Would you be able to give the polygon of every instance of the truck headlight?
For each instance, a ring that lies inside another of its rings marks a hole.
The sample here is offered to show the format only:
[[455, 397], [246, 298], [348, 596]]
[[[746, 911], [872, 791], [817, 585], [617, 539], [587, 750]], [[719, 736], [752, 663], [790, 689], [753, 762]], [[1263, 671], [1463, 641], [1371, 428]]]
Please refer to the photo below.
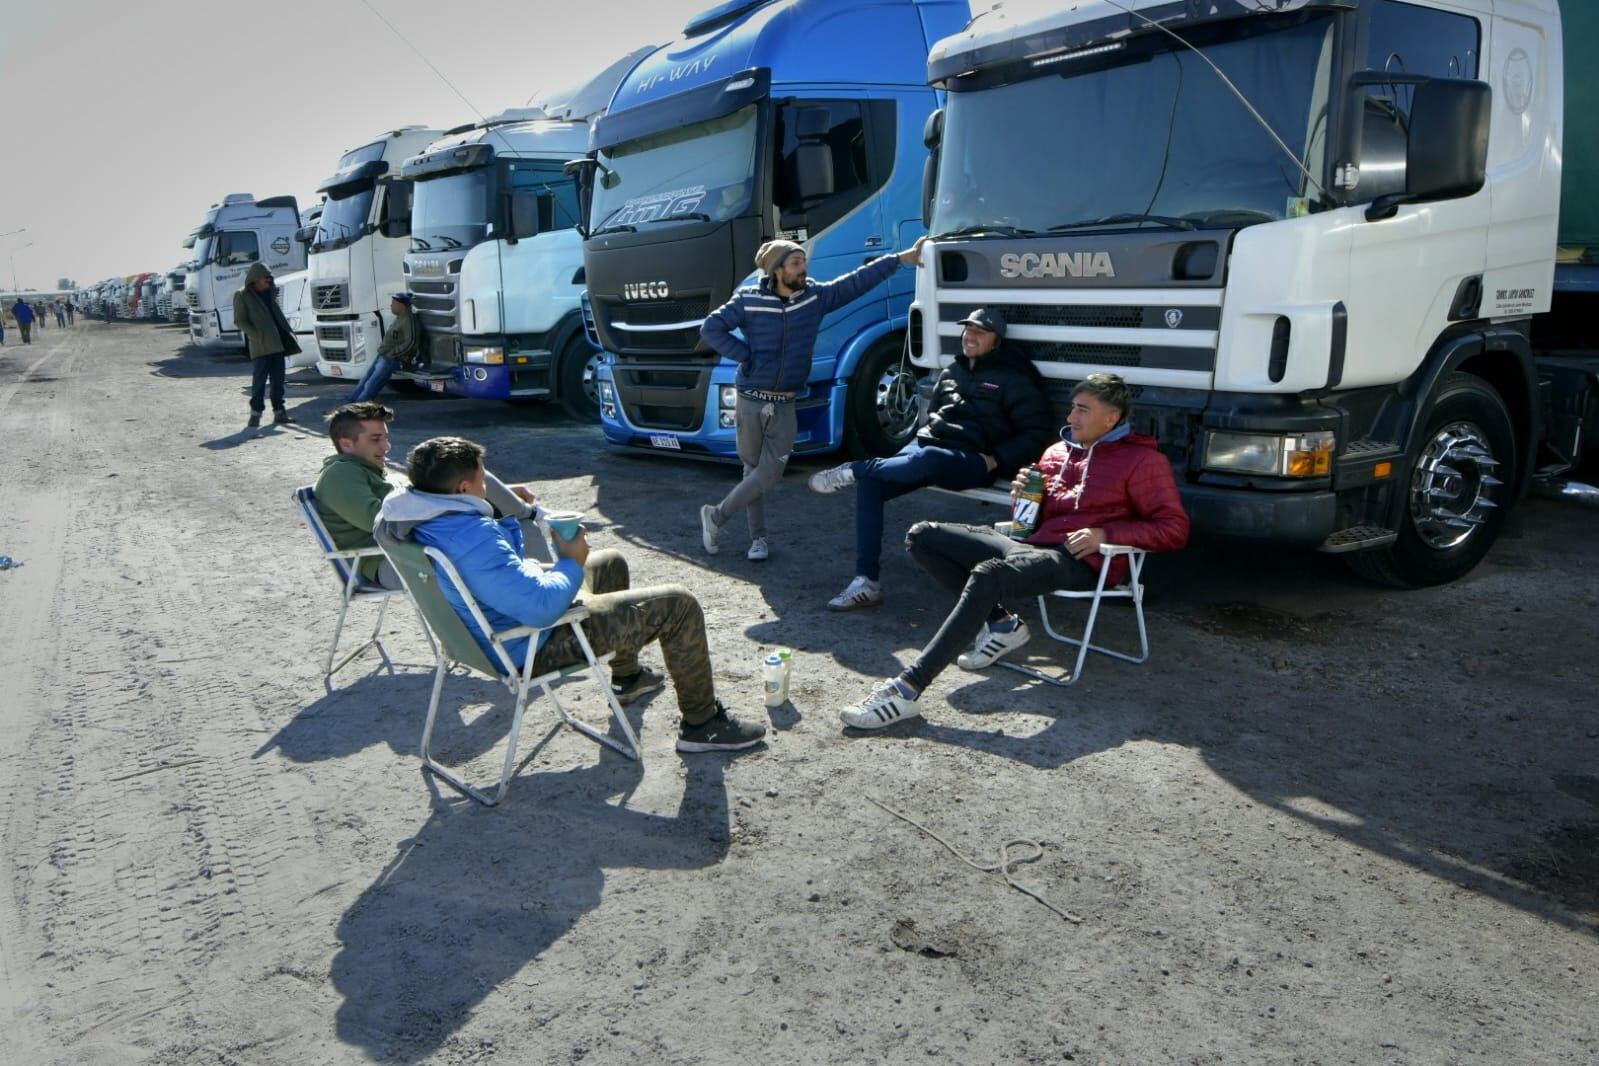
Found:
[[503, 365], [505, 361], [503, 349], [495, 346], [481, 347], [465, 348], [463, 357], [465, 362], [490, 365]]
[[719, 412], [719, 427], [725, 429], [736, 428], [736, 416], [734, 411], [724, 409]]
[[1330, 475], [1336, 435], [1330, 430], [1291, 435], [1243, 433], [1226, 431], [1208, 431], [1203, 467], [1210, 470], [1283, 477], [1306, 478]]
[[720, 387], [719, 396], [719, 404], [721, 408], [735, 408], [737, 403], [737, 391], [736, 386], [730, 385], [725, 385]]

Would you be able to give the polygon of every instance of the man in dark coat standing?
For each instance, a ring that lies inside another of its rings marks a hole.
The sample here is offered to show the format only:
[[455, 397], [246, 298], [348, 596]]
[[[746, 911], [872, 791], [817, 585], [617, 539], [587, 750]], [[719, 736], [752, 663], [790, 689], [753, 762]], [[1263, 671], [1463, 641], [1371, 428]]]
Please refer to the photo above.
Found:
[[234, 319], [246, 342], [252, 366], [252, 386], [248, 427], [259, 427], [263, 412], [266, 388], [270, 380], [274, 424], [287, 424], [290, 420], [284, 404], [286, 357], [301, 351], [278, 303], [272, 274], [264, 264], [257, 262], [247, 272], [245, 286], [236, 292], [233, 299]]
[[12, 313], [16, 321], [24, 343], [30, 345], [32, 328], [35, 318], [34, 310], [20, 295], [13, 304]]
[[885, 502], [929, 485], [958, 491], [985, 486], [998, 478], [1010, 478], [1022, 464], [1039, 455], [1051, 437], [1053, 418], [1041, 375], [1026, 356], [1003, 345], [1006, 323], [1002, 313], [990, 308], [978, 308], [960, 322], [962, 354], [941, 372], [934, 387], [927, 424], [896, 456], [849, 463], [811, 475], [809, 487], [824, 495], [854, 484], [857, 491], [855, 576], [845, 590], [828, 602], [831, 610], [848, 611], [877, 605], [882, 599], [879, 574]]

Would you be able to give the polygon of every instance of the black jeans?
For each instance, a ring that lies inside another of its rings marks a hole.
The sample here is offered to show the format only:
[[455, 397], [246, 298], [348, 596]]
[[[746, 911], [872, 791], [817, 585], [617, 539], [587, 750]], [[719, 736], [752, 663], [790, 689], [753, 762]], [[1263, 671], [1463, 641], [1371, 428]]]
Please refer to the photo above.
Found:
[[252, 379], [250, 409], [258, 415], [264, 411], [264, 400], [269, 379], [271, 388], [270, 396], [272, 407], [276, 413], [284, 410], [286, 359], [280, 354], [251, 359]]
[[1063, 549], [1029, 545], [1013, 540], [990, 527], [959, 524], [919, 522], [908, 532], [906, 544], [913, 557], [941, 586], [960, 595], [958, 601], [933, 638], [902, 676], [922, 691], [972, 643], [986, 622], [1002, 620], [1005, 613], [1000, 603], [1007, 598], [1036, 596], [1058, 589], [1093, 590], [1098, 580], [1098, 572]]

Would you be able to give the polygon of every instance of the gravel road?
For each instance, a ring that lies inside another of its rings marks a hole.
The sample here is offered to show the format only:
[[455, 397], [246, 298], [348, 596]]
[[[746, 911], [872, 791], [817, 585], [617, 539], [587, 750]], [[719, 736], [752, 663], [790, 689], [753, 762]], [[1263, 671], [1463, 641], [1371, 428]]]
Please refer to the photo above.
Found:
[[[703, 599], [721, 695], [742, 712], [760, 713], [760, 656], [779, 645], [796, 649], [793, 703], [773, 711], [771, 745], [739, 758], [677, 756], [671, 690], [635, 708], [646, 760], [631, 763], [531, 712], [523, 746], [535, 755], [494, 811], [428, 787], [414, 757], [432, 672], [416, 619], [397, 607], [384, 622], [385, 657], [369, 652], [324, 685], [319, 669], [336, 613], [335, 591], [289, 501], [329, 450], [319, 419], [349, 386], [291, 375], [292, 428], [245, 431], [245, 361], [188, 347], [173, 328], [85, 323], [0, 349], [0, 552], [24, 564], [0, 573], [0, 771], [10, 783], [0, 827], [0, 1060], [22, 1064], [399, 1063], [1599, 1063], [1599, 599], [1593, 512], [1535, 500], [1477, 573], [1453, 587], [1401, 594], [1360, 584], [1329, 557], [1203, 543], [1149, 566], [1152, 663], [1093, 662], [1076, 688], [1053, 690], [1009, 672], [945, 675], [927, 695], [927, 720], [878, 735], [843, 736], [835, 712], [923, 644], [949, 605], [891, 542], [914, 519], [993, 520], [993, 509], [945, 495], [918, 493], [890, 505], [883, 608], [841, 618], [824, 604], [849, 579], [851, 500], [809, 495], [800, 462], [770, 504], [773, 559], [748, 563], [739, 535], [713, 560], [698, 549], [697, 509], [732, 485], [732, 467], [619, 454], [556, 411], [396, 394], [395, 453], [440, 432], [483, 440], [493, 469], [591, 517], [592, 544], [626, 551], [636, 583], [683, 582]], [[510, 702], [487, 680], [457, 679], [440, 728], [439, 757], [492, 777]], [[1040, 841], [1043, 854], [1011, 875], [1079, 924], [967, 864], [873, 799], [924, 826], [981, 866], [1013, 838]], [[1107, 638], [1131, 636], [1130, 611], [1108, 609]], [[1057, 668], [1065, 657], [1036, 640], [1029, 660]]]

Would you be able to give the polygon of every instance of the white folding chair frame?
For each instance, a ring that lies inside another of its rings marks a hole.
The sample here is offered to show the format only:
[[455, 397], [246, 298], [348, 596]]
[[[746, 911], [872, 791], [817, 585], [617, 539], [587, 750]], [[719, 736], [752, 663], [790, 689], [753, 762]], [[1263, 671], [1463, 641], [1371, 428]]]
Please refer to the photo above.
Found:
[[[1055, 640], [1078, 648], [1075, 664], [1065, 677], [1056, 677], [1035, 668], [1001, 659], [996, 664], [1058, 687], [1069, 687], [1080, 678], [1089, 651], [1134, 664], [1143, 664], [1149, 658], [1149, 643], [1143, 604], [1142, 570], [1147, 554], [1146, 550], [1120, 545], [1104, 544], [1099, 551], [1105, 562], [1100, 569], [1096, 586], [1092, 591], [1059, 589], [1037, 597], [1043, 629]], [[1139, 636], [1139, 652], [1135, 655], [1092, 643], [1101, 604], [1105, 599], [1128, 599], [1133, 603]], [[1048, 601], [1051, 597], [1072, 600], [1092, 600], [1082, 637], [1078, 639], [1057, 632], [1049, 620]], [[1127, 584], [1106, 589], [1106, 584], [1113, 559], [1125, 555], [1129, 561], [1129, 575]]]
[[[586, 608], [578, 604], [563, 614], [548, 630], [570, 626], [587, 662], [586, 668], [605, 696], [615, 720], [627, 741], [625, 745], [573, 717], [558, 698], [552, 682], [586, 669], [580, 663], [535, 676], [532, 672], [541, 628], [523, 626], [494, 632], [448, 556], [429, 546], [424, 552], [453, 585], [468, 609], [473, 624], [487, 639], [504, 673], [499, 678], [516, 700], [500, 779], [492, 799], [431, 757], [431, 741], [446, 675], [458, 664], [448, 659], [440, 643], [434, 642], [438, 660], [420, 751], [423, 767], [484, 806], [496, 806], [504, 797], [517, 767], [516, 751], [530, 691], [534, 686], [547, 696], [567, 726], [637, 762], [642, 760], [637, 737], [600, 666], [609, 663], [615, 653], [597, 657], [579, 623], [589, 615]], [[528, 656], [520, 670], [516, 667], [505, 642], [522, 637], [529, 638]]]
[[[359, 571], [360, 562], [366, 558], [382, 557], [382, 550], [375, 546], [359, 549], [337, 549], [316, 508], [313, 486], [305, 486], [295, 491], [294, 497], [303, 517], [317, 541], [323, 558], [334, 564], [336, 570], [344, 573], [339, 614], [324, 666], [324, 678], [330, 677], [370, 647], [381, 647], [380, 632], [389, 599], [404, 593], [404, 589], [390, 589], [364, 582]], [[350, 605], [357, 598], [378, 600], [380, 605], [371, 635], [367, 640], [349, 652], [335, 664], [335, 658]], [[419, 612], [418, 618], [430, 643], [434, 640]]]

